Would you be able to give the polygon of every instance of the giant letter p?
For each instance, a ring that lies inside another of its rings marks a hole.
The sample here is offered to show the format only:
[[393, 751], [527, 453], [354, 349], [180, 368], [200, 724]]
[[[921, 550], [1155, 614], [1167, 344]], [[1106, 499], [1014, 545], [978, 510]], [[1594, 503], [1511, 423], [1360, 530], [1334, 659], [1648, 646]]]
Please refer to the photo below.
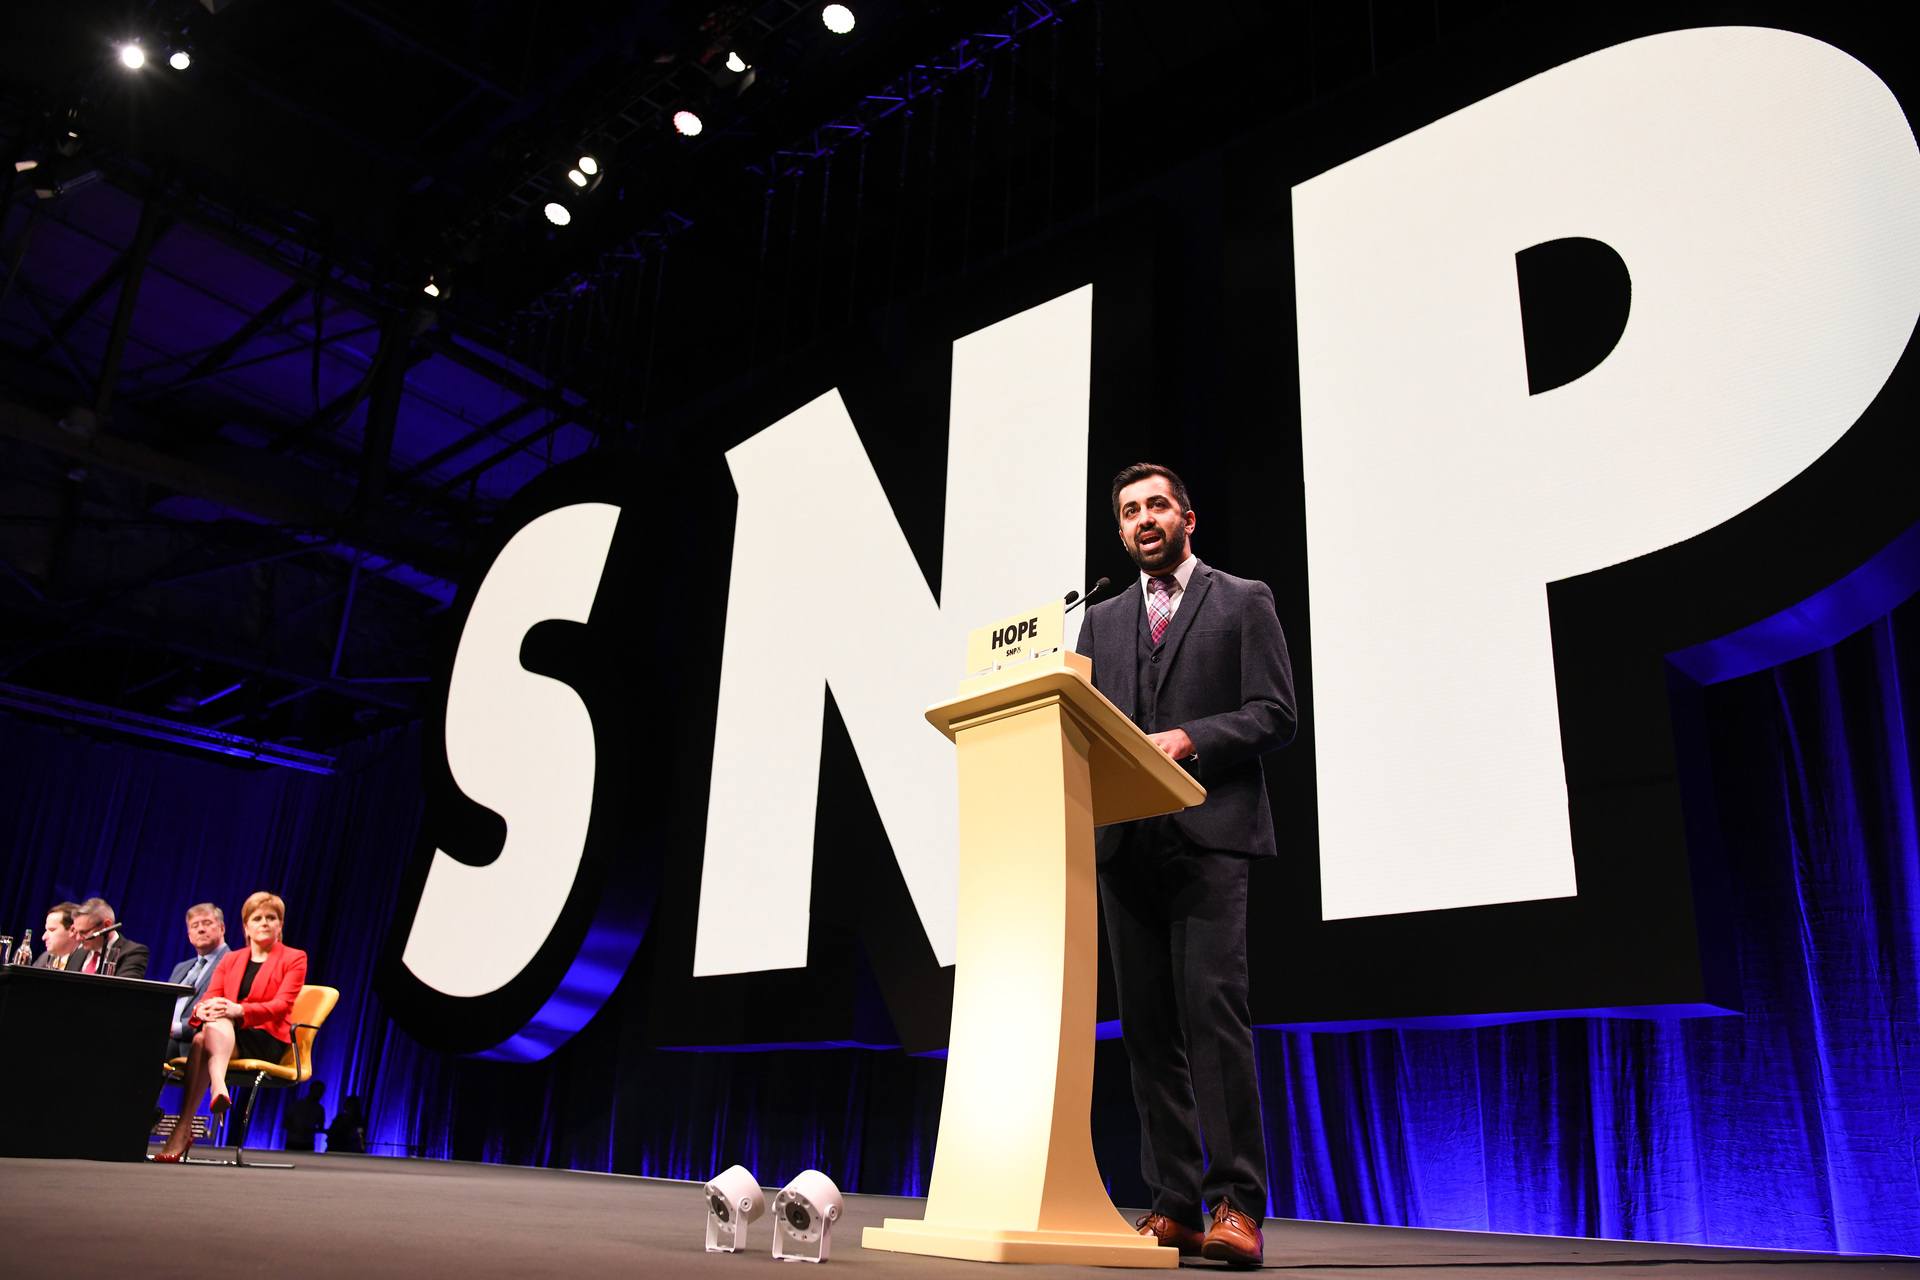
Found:
[[[1824, 43], [1775, 29], [1713, 28], [1660, 35], [1609, 48], [1526, 81], [1302, 184], [1293, 192], [1324, 917], [1330, 920], [1576, 895], [1570, 811], [1566, 742], [1548, 588], [1710, 533], [1780, 490], [1844, 436], [1888, 381], [1920, 315], [1920, 153], [1892, 92], [1861, 63]], [[1585, 377], [1530, 395], [1514, 255], [1541, 243], [1578, 236], [1609, 245], [1632, 276], [1631, 312], [1616, 349]], [[1657, 653], [1639, 683], [1659, 682]]]

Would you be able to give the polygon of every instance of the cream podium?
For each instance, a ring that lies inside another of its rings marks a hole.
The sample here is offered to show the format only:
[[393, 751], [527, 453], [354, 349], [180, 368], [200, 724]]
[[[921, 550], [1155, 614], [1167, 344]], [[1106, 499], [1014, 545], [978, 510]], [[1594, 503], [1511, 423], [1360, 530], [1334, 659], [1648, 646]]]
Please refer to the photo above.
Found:
[[1093, 1158], [1090, 1128], [1098, 928], [1093, 828], [1199, 805], [1206, 792], [1092, 686], [1089, 660], [1064, 650], [1062, 607], [1056, 604], [975, 631], [958, 697], [930, 708], [926, 719], [955, 742], [959, 785], [958, 959], [944, 1099], [924, 1219], [891, 1218], [862, 1235], [865, 1248], [994, 1262], [1174, 1267], [1177, 1252], [1134, 1232], [1109, 1199]]

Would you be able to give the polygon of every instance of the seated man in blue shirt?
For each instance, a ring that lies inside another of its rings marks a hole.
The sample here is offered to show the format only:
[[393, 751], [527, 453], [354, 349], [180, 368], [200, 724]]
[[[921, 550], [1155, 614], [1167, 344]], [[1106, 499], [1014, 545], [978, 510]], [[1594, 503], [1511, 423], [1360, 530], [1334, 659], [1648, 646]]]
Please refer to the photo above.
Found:
[[190, 1047], [193, 1031], [186, 1025], [192, 1009], [203, 998], [216, 965], [229, 951], [225, 938], [224, 914], [219, 906], [209, 902], [190, 907], [186, 914], [186, 931], [196, 954], [175, 966], [169, 978], [169, 982], [193, 986], [193, 995], [179, 997], [174, 1008], [166, 1055], [168, 1059], [185, 1056]]

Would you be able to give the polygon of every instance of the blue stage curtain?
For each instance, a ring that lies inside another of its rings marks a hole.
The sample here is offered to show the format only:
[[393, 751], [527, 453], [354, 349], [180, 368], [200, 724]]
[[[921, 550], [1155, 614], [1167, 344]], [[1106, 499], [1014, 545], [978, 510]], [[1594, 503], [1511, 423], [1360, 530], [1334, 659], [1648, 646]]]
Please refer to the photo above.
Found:
[[1471, 1029], [1322, 1034], [1262, 1032], [1262, 1082], [1273, 1168], [1270, 1211], [1276, 1215], [1432, 1227], [1865, 1252], [1920, 1253], [1920, 863], [1914, 814], [1913, 731], [1920, 678], [1920, 602], [1913, 602], [1829, 650], [1709, 690], [1715, 792], [1727, 846], [1745, 1016], [1662, 1021], [1570, 1019]]
[[[1471, 1029], [1259, 1034], [1274, 1215], [1376, 1223], [1774, 1247], [1920, 1253], [1920, 868], [1913, 800], [1912, 702], [1920, 683], [1920, 601], [1830, 649], [1708, 691], [1716, 792], [1728, 848], [1744, 1016], [1665, 1021], [1566, 1019]], [[362, 744], [330, 779], [105, 741], [0, 717], [0, 835], [9, 842], [0, 924], [36, 928], [47, 903], [98, 892], [115, 903], [163, 976], [187, 951], [181, 913], [206, 898], [235, 912], [248, 892], [269, 887], [288, 899], [288, 940], [312, 952], [312, 977], [344, 992], [316, 1056], [330, 1115], [348, 1093], [366, 1098], [373, 1151], [699, 1178], [738, 1160], [774, 1181], [811, 1165], [853, 1191], [925, 1194], [945, 1064], [866, 1050], [686, 1055], [646, 1047], [644, 982], [626, 983], [592, 1025], [547, 1062], [528, 1066], [448, 1058], [421, 1048], [387, 1019], [373, 990], [373, 967], [419, 823], [418, 732], [402, 730]], [[1132, 1121], [1117, 1043], [1102, 1043], [1095, 1101], [1096, 1148], [1116, 1195], [1139, 1200]], [[255, 1131], [263, 1145], [280, 1143], [280, 1099], [269, 1095]]]

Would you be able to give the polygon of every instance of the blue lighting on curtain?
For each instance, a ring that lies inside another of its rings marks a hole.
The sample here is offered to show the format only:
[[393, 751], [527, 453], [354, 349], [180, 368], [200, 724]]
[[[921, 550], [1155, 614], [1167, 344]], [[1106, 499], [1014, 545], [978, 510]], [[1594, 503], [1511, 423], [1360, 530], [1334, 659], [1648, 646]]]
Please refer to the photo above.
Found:
[[1911, 601], [1833, 647], [1707, 689], [1716, 796], [1731, 861], [1744, 1016], [1653, 1020], [1582, 1017], [1481, 1028], [1258, 1033], [1272, 1175], [1269, 1211], [1275, 1215], [1415, 1226], [1855, 1252], [1920, 1253], [1920, 1050], [1920, 847], [1915, 824], [1911, 689], [1920, 688], [1920, 602]]

